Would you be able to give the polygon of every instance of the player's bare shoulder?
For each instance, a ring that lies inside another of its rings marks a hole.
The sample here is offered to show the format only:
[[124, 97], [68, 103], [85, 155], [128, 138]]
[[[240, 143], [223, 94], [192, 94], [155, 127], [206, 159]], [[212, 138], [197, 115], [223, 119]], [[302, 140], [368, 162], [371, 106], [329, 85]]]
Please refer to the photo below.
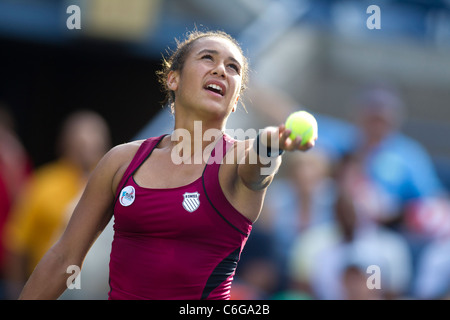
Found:
[[145, 140], [138, 140], [134, 141], [117, 145], [111, 149], [108, 153], [111, 153], [112, 156], [122, 158], [128, 158], [132, 159], [141, 145]]
[[117, 145], [110, 149], [105, 155], [103, 160], [110, 165], [119, 167], [125, 164], [129, 164], [136, 153], [140, 146], [145, 140], [139, 140]]
[[108, 151], [103, 158], [99, 164], [99, 165], [106, 174], [111, 177], [112, 181], [112, 186], [113, 190], [115, 190], [127, 168], [141, 145], [145, 140], [137, 140], [134, 141], [117, 145]]

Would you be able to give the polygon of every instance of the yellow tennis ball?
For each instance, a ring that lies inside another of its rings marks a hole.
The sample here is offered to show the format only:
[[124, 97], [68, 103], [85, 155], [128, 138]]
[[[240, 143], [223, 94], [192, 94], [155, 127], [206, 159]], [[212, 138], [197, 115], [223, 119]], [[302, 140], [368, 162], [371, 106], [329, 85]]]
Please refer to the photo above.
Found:
[[298, 135], [302, 140], [301, 144], [302, 146], [318, 137], [318, 125], [315, 117], [311, 114], [305, 111], [298, 111], [289, 115], [287, 119], [285, 124], [286, 128], [291, 130], [290, 139], [294, 140]]

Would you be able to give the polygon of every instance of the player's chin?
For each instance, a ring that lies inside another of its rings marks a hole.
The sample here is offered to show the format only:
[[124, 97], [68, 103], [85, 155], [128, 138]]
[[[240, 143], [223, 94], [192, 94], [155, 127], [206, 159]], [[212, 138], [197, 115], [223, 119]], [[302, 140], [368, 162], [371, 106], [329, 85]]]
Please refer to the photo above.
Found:
[[211, 102], [206, 105], [205, 105], [204, 109], [208, 115], [209, 115], [214, 118], [222, 118], [226, 117], [231, 113], [231, 109], [229, 108], [225, 105], [221, 103], [213, 102]]

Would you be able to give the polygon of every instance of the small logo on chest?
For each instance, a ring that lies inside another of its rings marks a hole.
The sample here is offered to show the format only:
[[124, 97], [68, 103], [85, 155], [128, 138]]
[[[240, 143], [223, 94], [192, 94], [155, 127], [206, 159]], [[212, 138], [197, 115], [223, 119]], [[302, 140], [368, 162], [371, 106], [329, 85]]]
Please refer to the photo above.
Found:
[[182, 205], [185, 210], [189, 212], [193, 212], [199, 208], [200, 202], [199, 198], [200, 194], [197, 192], [189, 193], [187, 192], [183, 194], [183, 200]]
[[135, 198], [135, 190], [133, 186], [125, 186], [121, 191], [119, 198], [119, 200], [122, 206], [128, 206], [132, 204], [134, 202]]

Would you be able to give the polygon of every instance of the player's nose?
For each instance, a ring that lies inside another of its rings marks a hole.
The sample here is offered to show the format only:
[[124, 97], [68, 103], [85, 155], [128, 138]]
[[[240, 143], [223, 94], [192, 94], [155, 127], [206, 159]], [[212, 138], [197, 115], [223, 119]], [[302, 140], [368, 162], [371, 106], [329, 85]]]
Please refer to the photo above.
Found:
[[226, 72], [224, 63], [221, 62], [216, 64], [215, 65], [211, 71], [212, 74], [216, 76], [218, 76], [224, 78], [226, 77]]

